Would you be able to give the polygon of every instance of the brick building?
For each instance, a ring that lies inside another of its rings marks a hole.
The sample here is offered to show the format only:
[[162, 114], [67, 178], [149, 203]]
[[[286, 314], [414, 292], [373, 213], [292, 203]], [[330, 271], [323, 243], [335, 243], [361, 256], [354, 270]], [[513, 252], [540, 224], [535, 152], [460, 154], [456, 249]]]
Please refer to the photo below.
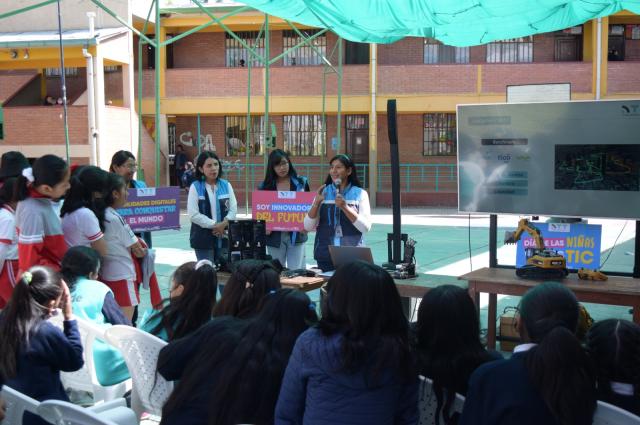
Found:
[[[242, 201], [246, 189], [250, 192], [263, 177], [265, 141], [271, 137], [271, 125], [264, 135], [265, 92], [268, 81], [269, 121], [275, 130], [275, 145], [291, 152], [300, 172], [309, 176], [313, 186], [319, 185], [327, 170], [327, 161], [339, 150], [351, 154], [360, 166], [359, 171], [377, 205], [390, 205], [390, 174], [386, 108], [387, 99], [397, 99], [400, 147], [402, 202], [406, 205], [456, 205], [457, 189], [455, 108], [457, 104], [505, 102], [507, 85], [547, 83], [570, 83], [572, 100], [636, 98], [640, 96], [640, 17], [625, 11], [601, 20], [601, 62], [598, 70], [597, 21], [561, 31], [465, 48], [447, 47], [431, 39], [407, 38], [390, 45], [369, 45], [343, 41], [341, 114], [338, 118], [338, 75], [328, 71], [319, 52], [323, 52], [337, 68], [337, 36], [329, 31], [313, 39], [316, 50], [306, 47], [283, 56], [270, 67], [268, 80], [264, 67], [253, 61], [241, 44], [216, 24], [178, 40], [157, 52], [145, 46], [141, 58], [134, 49], [134, 69], [142, 62], [142, 112], [146, 133], [154, 128], [154, 57], [160, 54], [160, 145], [163, 159], [168, 159], [180, 143], [192, 158], [200, 149], [214, 149], [227, 163], [227, 174]], [[159, 27], [161, 41], [176, 36], [211, 20], [195, 6], [178, 7], [174, 5], [165, 5]], [[264, 38], [255, 41], [264, 22], [264, 15], [256, 11], [245, 11], [223, 21], [242, 40], [264, 50]], [[279, 55], [302, 40], [284, 21], [270, 16], [268, 33], [271, 59]], [[114, 105], [121, 104], [121, 69], [105, 74], [105, 92]], [[153, 175], [154, 140], [143, 144], [142, 160], [147, 176]], [[241, 6], [222, 3], [207, 8], [218, 17]], [[251, 109], [251, 137], [247, 137], [247, 109]], [[310, 37], [318, 30], [300, 27]], [[142, 21], [134, 19], [135, 28], [142, 28]], [[137, 95], [138, 75], [133, 79]], [[170, 169], [163, 161], [162, 170]], [[133, 36], [134, 47], [139, 39]]]

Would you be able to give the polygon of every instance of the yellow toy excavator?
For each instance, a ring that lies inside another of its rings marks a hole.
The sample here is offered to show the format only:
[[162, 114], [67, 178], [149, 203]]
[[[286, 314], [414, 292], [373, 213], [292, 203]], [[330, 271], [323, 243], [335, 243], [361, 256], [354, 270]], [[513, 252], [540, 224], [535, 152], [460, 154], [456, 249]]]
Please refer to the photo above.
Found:
[[566, 261], [563, 256], [552, 250], [545, 249], [541, 232], [526, 219], [520, 219], [517, 230], [513, 232], [506, 232], [504, 242], [505, 244], [516, 243], [520, 238], [523, 232], [526, 232], [534, 238], [535, 244], [535, 248], [525, 248], [525, 252], [528, 264], [516, 269], [516, 275], [520, 277], [534, 279], [562, 279], [568, 275], [568, 271], [566, 267]]

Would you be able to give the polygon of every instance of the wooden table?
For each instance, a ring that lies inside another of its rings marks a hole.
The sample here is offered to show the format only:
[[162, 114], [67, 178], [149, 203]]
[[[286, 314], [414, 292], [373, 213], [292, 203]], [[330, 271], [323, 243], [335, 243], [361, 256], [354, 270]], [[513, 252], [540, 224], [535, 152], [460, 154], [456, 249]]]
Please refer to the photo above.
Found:
[[[497, 294], [521, 296], [529, 289], [545, 281], [542, 280], [523, 279], [516, 276], [514, 269], [492, 268], [483, 268], [461, 276], [459, 279], [468, 281], [469, 291], [474, 298], [479, 312], [479, 293], [489, 293], [488, 318], [488, 348], [495, 349], [496, 333]], [[601, 282], [579, 280], [576, 274], [571, 274], [566, 278], [558, 281], [573, 291], [579, 301], [592, 303], [625, 306], [633, 307], [633, 322], [640, 324], [640, 279], [611, 276], [607, 281]]]

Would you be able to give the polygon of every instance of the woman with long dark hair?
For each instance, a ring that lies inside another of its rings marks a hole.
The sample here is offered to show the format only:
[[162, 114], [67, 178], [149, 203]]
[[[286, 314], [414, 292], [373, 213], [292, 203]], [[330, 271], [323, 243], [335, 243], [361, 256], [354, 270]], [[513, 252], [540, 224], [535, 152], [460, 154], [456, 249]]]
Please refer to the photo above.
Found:
[[240, 423], [265, 424], [273, 423], [275, 406], [283, 376], [291, 351], [298, 336], [317, 320], [315, 306], [304, 292], [292, 289], [284, 289], [268, 294], [261, 299], [260, 313], [251, 320], [233, 324], [230, 330], [212, 334], [216, 327], [201, 331], [200, 339], [210, 337], [206, 344], [201, 344], [189, 364], [180, 375], [176, 375], [172, 361], [172, 351], [179, 350], [181, 344], [190, 345], [188, 341], [179, 340], [176, 344], [165, 347], [159, 355], [158, 370], [167, 379], [180, 380], [163, 409], [162, 424], [189, 424], [232, 425]]
[[275, 424], [299, 424], [303, 423], [322, 424], [350, 423], [383, 424], [417, 424], [418, 384], [408, 340], [408, 323], [403, 313], [399, 294], [391, 276], [380, 267], [361, 261], [357, 261], [340, 267], [328, 282], [328, 293], [326, 301], [322, 306], [322, 318], [317, 326], [306, 331], [298, 338], [286, 370], [275, 413]]
[[[7, 307], [0, 317], [0, 340], [2, 347], [0, 351], [0, 381], [5, 381], [6, 385], [30, 397], [40, 401], [51, 399], [69, 401], [60, 379], [60, 371], [72, 372], [80, 369], [83, 364], [83, 350], [77, 324], [73, 318], [71, 300], [67, 286], [58, 273], [47, 267], [35, 266], [24, 272], [17, 283]], [[64, 331], [47, 321], [59, 305], [62, 308]], [[38, 416], [27, 412], [22, 420], [24, 425], [36, 425], [49, 424]]]
[[4, 308], [11, 297], [19, 273], [18, 248], [18, 236], [16, 231], [15, 216], [15, 210], [17, 203], [13, 198], [13, 194], [17, 180], [17, 177], [8, 177], [1, 183], [0, 190], [0, 310]]
[[212, 263], [207, 260], [201, 260], [197, 263], [189, 262], [177, 268], [171, 280], [171, 286], [169, 299], [163, 301], [162, 305], [157, 306], [153, 314], [149, 316], [147, 320], [143, 319], [140, 328], [168, 342], [185, 336], [195, 331], [212, 319], [212, 312], [216, 302], [217, 280], [216, 271]]
[[331, 260], [328, 249], [328, 245], [355, 246], [364, 245], [364, 235], [371, 229], [371, 214], [368, 194], [359, 181], [355, 164], [349, 156], [341, 154], [330, 159], [330, 171], [323, 185], [317, 190], [317, 194], [311, 207], [304, 219], [304, 226], [306, 231], [316, 231], [314, 247], [314, 256], [320, 269], [327, 271], [335, 269]]
[[[264, 181], [259, 185], [259, 190], [282, 191], [310, 191], [307, 178], [298, 175], [288, 153], [280, 149], [275, 149], [269, 154]], [[297, 269], [304, 268], [304, 258], [305, 243], [308, 237], [306, 232], [295, 232], [267, 231], [267, 249], [272, 258], [277, 259], [284, 266], [290, 269]]]
[[521, 300], [517, 325], [523, 344], [516, 346], [510, 359], [491, 362], [480, 366], [471, 377], [460, 424], [489, 425], [527, 424], [572, 425], [591, 425], [596, 406], [596, 376], [591, 360], [575, 334], [579, 318], [579, 306], [575, 295], [563, 285], [555, 282], [547, 282], [531, 288]]
[[469, 377], [477, 367], [486, 362], [503, 358], [496, 352], [489, 352], [484, 348], [480, 339], [480, 324], [475, 304], [465, 289], [452, 285], [442, 285], [428, 291], [424, 296], [420, 304], [415, 332], [414, 348], [417, 359], [418, 370], [420, 374], [433, 380], [433, 390], [435, 394], [437, 405], [435, 417], [438, 424], [441, 412], [446, 424], [453, 423], [450, 411], [457, 392], [466, 396]]
[[67, 247], [80, 246], [90, 246], [103, 256], [106, 255], [106, 244], [104, 240], [104, 219], [106, 207], [103, 197], [109, 173], [95, 166], [84, 166], [75, 170], [70, 179], [70, 187], [61, 209], [62, 227]]
[[194, 250], [198, 260], [207, 259], [216, 265], [224, 261], [223, 254], [227, 241], [224, 236], [229, 220], [234, 220], [237, 212], [237, 201], [231, 184], [223, 178], [223, 170], [221, 161], [214, 152], [204, 151], [197, 156], [195, 180], [190, 186], [187, 202], [187, 211], [191, 221], [190, 244]]
[[587, 335], [587, 348], [596, 365], [598, 399], [617, 406], [634, 414], [640, 416], [640, 325], [626, 320], [614, 319], [607, 319], [594, 324]]

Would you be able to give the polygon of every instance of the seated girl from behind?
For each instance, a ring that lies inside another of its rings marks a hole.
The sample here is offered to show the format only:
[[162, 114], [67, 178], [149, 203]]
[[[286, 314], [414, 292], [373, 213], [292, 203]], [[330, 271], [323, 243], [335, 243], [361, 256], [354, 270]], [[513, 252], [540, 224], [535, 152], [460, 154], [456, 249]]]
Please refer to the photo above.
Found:
[[640, 417], [640, 325], [626, 320], [609, 319], [595, 323], [587, 335], [587, 347], [596, 365], [598, 385], [598, 399], [617, 406]]
[[[76, 316], [103, 328], [107, 328], [113, 325], [131, 325], [130, 321], [125, 317], [115, 300], [112, 291], [104, 284], [96, 280], [100, 266], [100, 258], [98, 252], [90, 247], [82, 246], [76, 246], [69, 249], [63, 258], [61, 272], [68, 285], [71, 294], [73, 311]], [[114, 385], [130, 378], [130, 374], [123, 358], [118, 350], [103, 341], [96, 339], [93, 345], [93, 355], [97, 378], [100, 384], [104, 386]]]
[[[260, 302], [259, 313], [251, 319], [237, 322], [222, 332], [209, 332], [214, 328], [206, 327], [190, 336], [167, 346], [160, 353], [157, 370], [167, 379], [181, 379], [163, 409], [162, 424], [190, 424], [231, 425], [241, 423], [264, 424], [273, 423], [274, 410], [285, 368], [297, 337], [317, 320], [315, 306], [304, 292], [292, 289], [283, 289], [264, 296]], [[192, 359], [181, 374], [174, 373], [183, 369], [181, 355], [176, 353], [182, 350], [182, 346], [193, 346], [192, 338], [201, 341]]]
[[211, 320], [214, 306], [216, 302], [217, 280], [216, 271], [209, 260], [201, 260], [197, 263], [188, 262], [177, 268], [171, 279], [171, 288], [169, 294], [170, 298], [163, 301], [163, 305], [157, 306], [155, 310], [142, 319], [140, 328], [168, 342], [186, 336]]
[[[0, 380], [4, 380], [6, 385], [30, 397], [40, 401], [51, 399], [69, 401], [60, 379], [60, 371], [70, 372], [80, 369], [83, 364], [83, 350], [76, 320], [73, 320], [70, 294], [66, 284], [58, 273], [47, 267], [35, 266], [24, 272], [18, 281], [8, 304], [0, 318]], [[61, 330], [46, 320], [57, 310], [58, 305], [62, 309], [64, 330]], [[23, 425], [49, 424], [37, 416], [27, 412], [24, 416]]]

